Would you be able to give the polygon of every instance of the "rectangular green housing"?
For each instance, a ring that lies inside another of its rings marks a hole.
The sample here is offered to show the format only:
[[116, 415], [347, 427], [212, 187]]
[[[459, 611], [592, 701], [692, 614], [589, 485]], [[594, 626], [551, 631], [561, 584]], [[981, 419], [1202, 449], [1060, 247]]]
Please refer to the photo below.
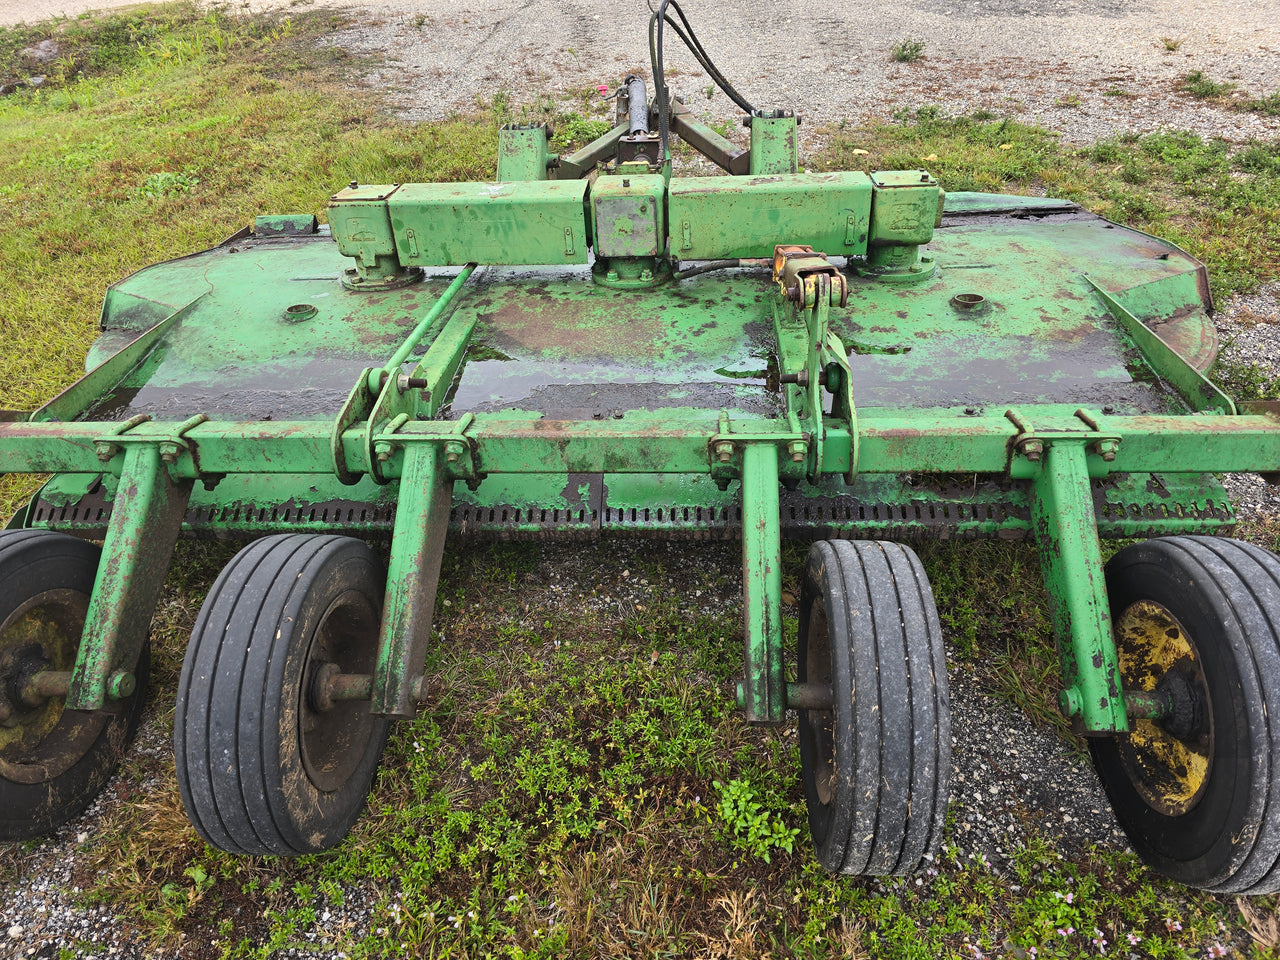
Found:
[[663, 216], [663, 198], [666, 182], [662, 175], [604, 176], [597, 179], [591, 191], [591, 202], [594, 219], [594, 240], [596, 255], [604, 257], [648, 257], [660, 255], [665, 247], [665, 224]]
[[835, 256], [861, 256], [866, 254], [873, 186], [868, 175], [860, 172], [782, 174], [756, 177], [696, 178], [673, 178], [670, 183], [668, 213], [672, 256], [684, 260], [772, 257], [777, 244], [808, 244], [818, 251]]
[[404, 266], [458, 266], [472, 261], [494, 265], [547, 264], [586, 264], [588, 252], [584, 203], [587, 181], [577, 181], [471, 182], [403, 185], [387, 199], [398, 260]]

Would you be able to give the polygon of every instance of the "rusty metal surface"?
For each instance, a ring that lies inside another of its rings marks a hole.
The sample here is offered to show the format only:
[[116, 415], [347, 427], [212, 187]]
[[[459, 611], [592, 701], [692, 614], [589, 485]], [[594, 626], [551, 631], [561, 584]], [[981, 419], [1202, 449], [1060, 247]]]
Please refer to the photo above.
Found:
[[767, 389], [769, 288], [758, 272], [734, 271], [650, 290], [626, 291], [597, 287], [583, 273], [552, 268], [532, 270], [489, 270], [473, 295], [459, 307], [459, 314], [474, 313], [478, 322], [467, 362], [449, 400], [449, 416], [514, 408], [560, 419], [605, 419], [625, 411], [685, 407], [716, 410], [725, 408], [743, 415], [774, 416], [778, 411], [777, 395]]

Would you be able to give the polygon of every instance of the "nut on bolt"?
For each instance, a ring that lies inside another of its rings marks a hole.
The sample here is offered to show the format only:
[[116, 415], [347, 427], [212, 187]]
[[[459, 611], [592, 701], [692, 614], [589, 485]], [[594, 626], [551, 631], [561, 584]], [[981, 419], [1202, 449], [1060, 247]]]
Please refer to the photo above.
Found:
[[1033, 439], [1024, 442], [1021, 446], [1021, 451], [1028, 461], [1037, 462], [1041, 460], [1044, 450], [1044, 445], [1042, 441]]
[[732, 441], [721, 440], [715, 443], [714, 450], [717, 458], [720, 463], [727, 463], [731, 461], [734, 451], [734, 445]]
[[805, 441], [801, 440], [790, 441], [789, 449], [793, 462], [798, 463], [804, 462], [807, 451], [807, 445]]
[[445, 450], [446, 460], [450, 463], [455, 463], [459, 461], [464, 451], [463, 444], [457, 441], [451, 441], [446, 444]]
[[100, 462], [107, 463], [113, 458], [115, 451], [115, 445], [107, 442], [99, 442], [95, 444], [95, 453]]
[[182, 449], [180, 445], [174, 442], [165, 442], [160, 445], [160, 451], [161, 459], [166, 463], [172, 464], [176, 462], [181, 453]]
[[390, 458], [395, 445], [387, 441], [377, 441], [374, 446], [374, 451], [379, 462], [386, 462]]
[[1116, 459], [1119, 443], [1116, 439], [1098, 440], [1094, 445], [1094, 451], [1105, 461], [1110, 462]]

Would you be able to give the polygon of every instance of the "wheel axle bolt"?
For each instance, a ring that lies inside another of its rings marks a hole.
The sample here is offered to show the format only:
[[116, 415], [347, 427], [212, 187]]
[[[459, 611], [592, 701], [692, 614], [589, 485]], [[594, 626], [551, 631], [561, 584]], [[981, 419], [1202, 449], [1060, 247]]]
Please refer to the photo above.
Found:
[[1080, 715], [1083, 710], [1083, 704], [1078, 690], [1074, 687], [1061, 690], [1058, 697], [1059, 709], [1066, 718], [1073, 718]]
[[118, 670], [107, 680], [107, 692], [109, 697], [116, 700], [122, 700], [127, 698], [135, 692], [137, 684], [136, 678], [130, 671]]

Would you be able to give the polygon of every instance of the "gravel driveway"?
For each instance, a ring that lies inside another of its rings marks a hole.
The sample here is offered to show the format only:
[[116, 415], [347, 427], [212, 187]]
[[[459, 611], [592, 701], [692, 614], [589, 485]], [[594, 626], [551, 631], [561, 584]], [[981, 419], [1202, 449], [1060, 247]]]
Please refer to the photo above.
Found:
[[[912, 0], [885, 17], [859, 13], [844, 0], [813, 0], [801, 6], [741, 1], [686, 0], [686, 12], [721, 72], [757, 106], [794, 108], [812, 119], [863, 120], [905, 105], [940, 104], [956, 110], [980, 108], [1039, 122], [1073, 140], [1087, 142], [1120, 130], [1146, 131], [1168, 126], [1239, 141], [1277, 135], [1280, 119], [1218, 110], [1175, 93], [1180, 78], [1195, 69], [1255, 96], [1273, 92], [1280, 83], [1280, 2], [1213, 0]], [[647, 72], [647, 7], [642, 1], [580, 0], [392, 0], [374, 4], [331, 0], [318, 6], [345, 9], [360, 23], [334, 37], [343, 47], [386, 55], [389, 65], [367, 79], [391, 91], [409, 119], [430, 119], [471, 108], [478, 98], [509, 90], [517, 103], [547, 90], [614, 83], [630, 70]], [[729, 102], [717, 92], [709, 103], [701, 93], [709, 81], [673, 37], [667, 48], [674, 90], [716, 119], [733, 118]], [[0, 24], [130, 5], [110, 0], [0, 0]], [[924, 41], [924, 56], [913, 63], [895, 63], [888, 54], [907, 37]], [[299, 9], [299, 0], [248, 0], [233, 9]]]

